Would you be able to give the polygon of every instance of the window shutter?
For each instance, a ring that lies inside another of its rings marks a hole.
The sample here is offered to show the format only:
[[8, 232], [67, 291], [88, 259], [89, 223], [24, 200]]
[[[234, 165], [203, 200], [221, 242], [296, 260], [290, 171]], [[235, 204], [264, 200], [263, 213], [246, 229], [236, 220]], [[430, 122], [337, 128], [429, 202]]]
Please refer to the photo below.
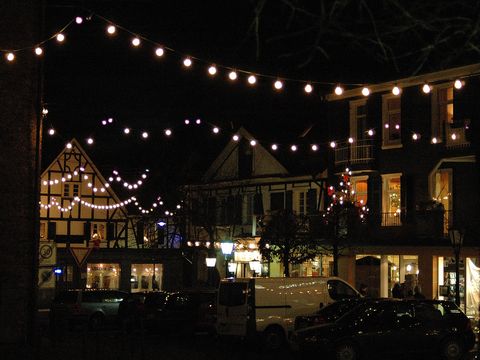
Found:
[[85, 222], [84, 225], [84, 236], [85, 240], [91, 240], [91, 223], [89, 222]]
[[48, 222], [47, 237], [50, 240], [55, 240], [56, 236], [56, 222]]
[[317, 212], [317, 190], [315, 189], [309, 189], [307, 192], [307, 214], [309, 215], [313, 214]]
[[285, 193], [283, 192], [278, 192], [274, 193], [270, 193], [270, 210], [272, 211], [279, 210], [283, 210], [285, 207]]

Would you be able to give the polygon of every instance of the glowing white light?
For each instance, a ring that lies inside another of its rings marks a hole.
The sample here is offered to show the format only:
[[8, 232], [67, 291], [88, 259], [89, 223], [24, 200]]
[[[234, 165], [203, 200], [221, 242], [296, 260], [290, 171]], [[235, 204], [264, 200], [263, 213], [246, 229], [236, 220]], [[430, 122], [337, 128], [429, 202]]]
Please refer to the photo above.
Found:
[[58, 42], [62, 42], [66, 39], [65, 38], [64, 34], [60, 33], [58, 34], [57, 34], [56, 38]]
[[215, 127], [212, 129], [213, 133], [218, 134], [219, 132], [219, 128], [217, 127]]
[[279, 90], [283, 88], [283, 82], [279, 80], [278, 80], [274, 82], [274, 85], [275, 89]]
[[387, 129], [389, 128], [389, 124], [387, 123], [383, 126]]
[[48, 130], [48, 134], [50, 135], [54, 135], [55, 134], [55, 130], [52, 128]]
[[272, 144], [271, 147], [272, 150], [276, 151], [278, 148], [279, 147], [275, 144]]
[[42, 112], [43, 115], [47, 115], [48, 113], [48, 109], [44, 108], [43, 107]]
[[88, 180], [88, 175], [84, 175], [83, 179], [84, 177], [84, 180]]
[[330, 141], [330, 146], [331, 148], [335, 148], [336, 146], [336, 144], [333, 140], [331, 143]]
[[438, 139], [435, 137], [433, 137], [431, 141], [434, 145], [435, 144], [438, 142]]
[[93, 192], [97, 192], [98, 190], [95, 186], [93, 189]]
[[451, 139], [454, 140], [458, 139], [457, 138], [457, 135], [454, 133], [451, 134]]
[[108, 118], [107, 122], [108, 120], [108, 123], [113, 123], [113, 118]]
[[192, 64], [192, 60], [189, 58], [185, 58], [183, 61], [183, 65], [186, 67], [190, 67]]
[[148, 138], [149, 134], [147, 132], [143, 132], [142, 135], [142, 136], [144, 139]]
[[111, 25], [107, 27], [107, 30], [108, 34], [114, 34], [116, 31], [116, 27], [112, 25]]
[[293, 145], [290, 147], [291, 151], [295, 151], [293, 152], [297, 151], [297, 146], [295, 145]]
[[201, 119], [196, 119], [196, 121], [195, 121], [197, 125], [201, 124]]
[[102, 120], [102, 125], [107, 125], [107, 121], [106, 120]]
[[211, 65], [208, 69], [208, 73], [213, 76], [214, 75], [217, 73], [217, 69], [216, 67], [212, 65], [212, 67]]
[[88, 183], [87, 186], [90, 188], [93, 186], [92, 183]]
[[232, 138], [233, 140], [234, 141], [238, 141], [239, 140], [239, 136], [235, 134], [235, 136], [234, 134]]
[[460, 89], [463, 87], [463, 82], [461, 80], [457, 79], [456, 81], [455, 79], [454, 86], [455, 88], [459, 90]]
[[334, 89], [335, 94], [339, 96], [343, 94], [343, 88], [340, 86], [336, 86], [335, 91]]
[[117, 178], [116, 176], [116, 181], [119, 182], [121, 181], [121, 177], [119, 175]]
[[43, 49], [40, 47], [36, 47], [35, 50], [35, 54], [38, 55], [38, 56], [43, 54]]
[[366, 87], [365, 86], [362, 90], [362, 95], [367, 96], [370, 94], [370, 90]]
[[66, 146], [69, 150], [70, 149], [72, 148], [72, 144], [71, 143], [67, 143]]
[[148, 176], [146, 174], [142, 174], [142, 178], [144, 179]]
[[311, 93], [313, 90], [313, 88], [311, 84], [306, 84], [304, 88], [304, 91], [307, 93]]
[[318, 146], [314, 144], [311, 146], [312, 151], [317, 151], [318, 150]]
[[406, 267], [406, 271], [408, 272], [412, 271], [412, 265], [410, 264], [409, 263]]
[[77, 24], [82, 24], [83, 22], [83, 18], [79, 16], [77, 16], [75, 20]]
[[228, 76], [229, 76], [229, 79], [232, 80], [232, 81], [237, 79], [237, 73], [235, 71], [231, 71]]
[[189, 119], [185, 119], [184, 122], [186, 125], [190, 124], [190, 120]]
[[354, 142], [354, 140], [351, 136], [348, 140], [348, 141], [350, 144]]
[[250, 75], [248, 78], [248, 83], [252, 85], [256, 83], [256, 77], [254, 75]]
[[418, 140], [420, 137], [420, 135], [416, 133], [413, 133], [412, 136], [413, 141], [414, 140]]
[[10, 52], [10, 54], [9, 52], [6, 56], [6, 59], [9, 61], [13, 61], [15, 59], [15, 55], [14, 54]]
[[255, 139], [254, 141], [253, 138], [250, 142], [251, 147], [252, 146], [256, 146], [257, 143]]
[[132, 45], [136, 47], [140, 45], [140, 39], [136, 37], [132, 39]]
[[125, 128], [124, 131], [125, 134], [129, 134], [130, 133], [130, 129], [129, 128]]
[[88, 138], [87, 141], [87, 143], [91, 145], [92, 143], [93, 145], [94, 140], [92, 138]]
[[160, 47], [156, 49], [155, 52], [156, 56], [159, 57], [163, 56], [164, 55], [164, 51], [163, 48]]
[[394, 86], [392, 90], [392, 94], [396, 96], [398, 96], [399, 95], [401, 91], [399, 87], [398, 86]]
[[430, 85], [426, 84], [424, 84], [422, 88], [422, 91], [427, 94], [430, 93], [431, 89]]
[[368, 133], [369, 136], [373, 136], [374, 134], [374, 130], [370, 129], [369, 128]]
[[400, 129], [400, 125], [398, 124], [396, 124], [395, 127], [396, 130], [399, 130]]
[[172, 135], [172, 131], [170, 129], [166, 129], [164, 132], [166, 136], [171, 136]]

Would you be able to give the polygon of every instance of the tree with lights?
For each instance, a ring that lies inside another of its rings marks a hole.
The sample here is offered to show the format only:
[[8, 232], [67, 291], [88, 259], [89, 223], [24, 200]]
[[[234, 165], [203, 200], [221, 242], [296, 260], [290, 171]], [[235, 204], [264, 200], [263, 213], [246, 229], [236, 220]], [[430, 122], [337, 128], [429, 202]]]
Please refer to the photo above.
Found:
[[262, 235], [259, 244], [259, 249], [262, 257], [269, 261], [275, 259], [281, 262], [284, 268], [284, 277], [290, 277], [289, 264], [299, 264], [316, 257], [320, 249], [320, 243], [311, 236], [309, 221], [309, 217], [296, 215], [292, 210], [279, 210], [263, 217], [261, 224], [262, 228]]
[[360, 237], [362, 226], [366, 224], [366, 217], [368, 213], [368, 207], [361, 201], [357, 201], [355, 192], [350, 181], [351, 171], [347, 168], [345, 173], [340, 176], [340, 180], [337, 187], [331, 186], [328, 187], [329, 205], [321, 218], [320, 235], [325, 239], [328, 244], [327, 246], [323, 245], [332, 253], [333, 259], [333, 275], [338, 277], [338, 261], [341, 249], [354, 239]]

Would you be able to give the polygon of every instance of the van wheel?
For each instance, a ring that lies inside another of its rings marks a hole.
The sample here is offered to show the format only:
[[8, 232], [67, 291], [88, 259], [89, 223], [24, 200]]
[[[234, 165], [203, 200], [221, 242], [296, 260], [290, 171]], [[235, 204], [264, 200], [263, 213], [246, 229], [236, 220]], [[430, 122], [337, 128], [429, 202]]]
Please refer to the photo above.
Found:
[[274, 327], [270, 327], [272, 328], [267, 328], [264, 332], [264, 346], [266, 350], [273, 351], [280, 350], [283, 346], [285, 342], [285, 336], [282, 330], [278, 328]]
[[104, 323], [104, 317], [102, 314], [98, 313], [96, 313], [91, 316], [89, 320], [88, 325], [89, 330], [96, 330], [101, 329]]
[[457, 360], [462, 359], [464, 351], [463, 344], [457, 339], [454, 338], [446, 340], [442, 345], [441, 348], [441, 358], [445, 360]]
[[353, 344], [348, 342], [346, 342], [339, 344], [335, 349], [335, 359], [338, 360], [357, 360], [359, 359], [359, 355], [357, 349]]

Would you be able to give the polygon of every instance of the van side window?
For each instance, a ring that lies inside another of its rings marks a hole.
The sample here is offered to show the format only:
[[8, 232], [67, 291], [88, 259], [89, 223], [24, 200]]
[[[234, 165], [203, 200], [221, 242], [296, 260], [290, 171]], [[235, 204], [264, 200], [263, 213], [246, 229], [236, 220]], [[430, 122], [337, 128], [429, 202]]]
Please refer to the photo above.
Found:
[[358, 297], [358, 295], [352, 287], [351, 287], [347, 284], [341, 281], [337, 280], [328, 280], [327, 282], [327, 286], [330, 297], [334, 300], [338, 300], [348, 298]]
[[225, 283], [220, 286], [219, 293], [219, 304], [226, 306], [239, 306], [246, 303], [247, 283]]

